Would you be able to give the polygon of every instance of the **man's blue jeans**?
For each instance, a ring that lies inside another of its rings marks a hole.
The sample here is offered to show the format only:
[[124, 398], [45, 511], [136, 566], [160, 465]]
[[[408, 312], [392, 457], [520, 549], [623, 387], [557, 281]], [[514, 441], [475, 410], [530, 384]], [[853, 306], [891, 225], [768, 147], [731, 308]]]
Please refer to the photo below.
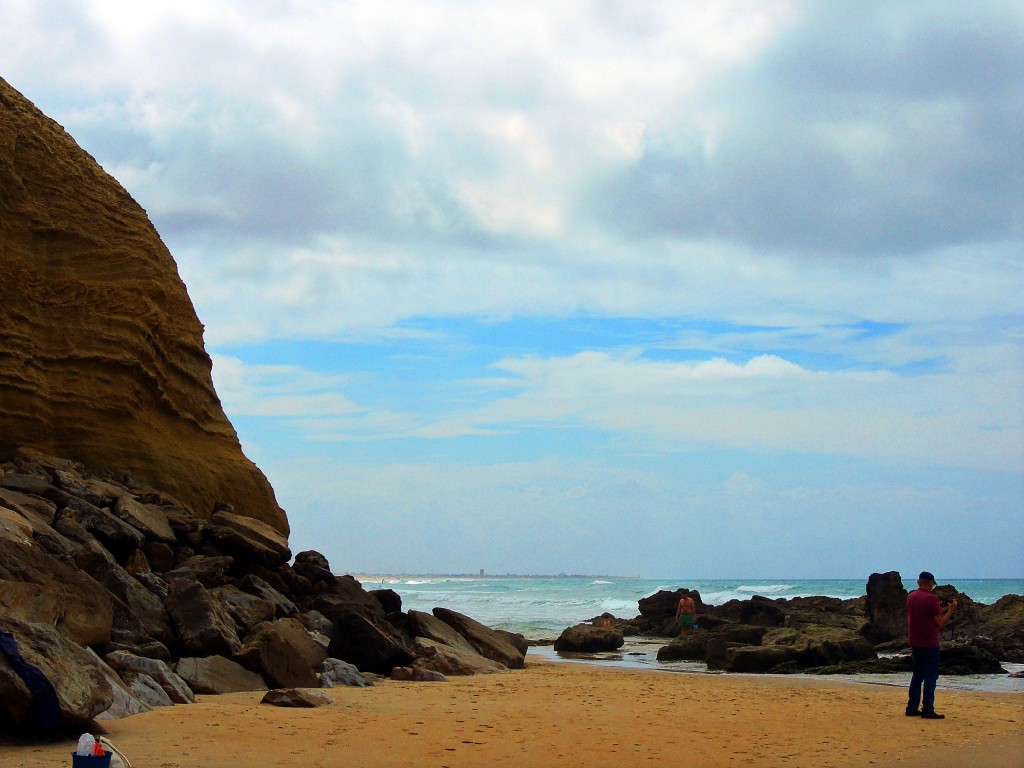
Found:
[[909, 691], [909, 698], [906, 711], [910, 712], [918, 709], [919, 703], [923, 712], [934, 712], [934, 695], [940, 667], [940, 651], [939, 647], [931, 648], [923, 648], [913, 647], [912, 651], [914, 666]]

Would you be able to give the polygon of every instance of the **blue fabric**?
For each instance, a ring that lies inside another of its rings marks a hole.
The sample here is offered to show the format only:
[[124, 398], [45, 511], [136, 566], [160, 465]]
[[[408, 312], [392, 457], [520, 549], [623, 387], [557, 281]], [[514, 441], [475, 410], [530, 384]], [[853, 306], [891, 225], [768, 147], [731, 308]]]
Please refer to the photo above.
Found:
[[908, 711], [916, 710], [919, 706], [923, 712], [934, 712], [934, 695], [940, 668], [940, 649], [914, 647], [912, 651], [914, 666], [909, 690]]
[[37, 725], [44, 730], [58, 725], [60, 715], [59, 706], [55, 690], [50, 682], [38, 668], [25, 662], [20, 654], [14, 635], [0, 630], [0, 649], [6, 656], [11, 666], [25, 684], [32, 695], [37, 719]]

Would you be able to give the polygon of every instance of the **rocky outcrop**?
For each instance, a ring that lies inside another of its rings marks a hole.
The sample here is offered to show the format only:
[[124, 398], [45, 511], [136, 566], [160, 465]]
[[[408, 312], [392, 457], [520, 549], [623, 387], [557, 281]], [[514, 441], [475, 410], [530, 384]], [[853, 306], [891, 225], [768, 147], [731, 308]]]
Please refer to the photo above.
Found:
[[579, 624], [565, 629], [556, 640], [554, 644], [554, 651], [561, 653], [593, 653], [613, 651], [621, 647], [624, 643], [624, 638], [622, 632], [616, 629], [584, 624]]
[[869, 624], [865, 634], [875, 644], [905, 637], [907, 632], [906, 601], [908, 593], [898, 572], [891, 571], [884, 573], [873, 573], [869, 576], [866, 588], [866, 602], [865, 611]]
[[115, 466], [132, 485], [145, 484], [168, 491], [204, 520], [225, 503], [244, 516], [261, 520], [286, 536], [289, 525], [266, 478], [244, 455], [212, 385], [211, 361], [203, 346], [203, 330], [172, 258], [142, 208], [60, 127], [0, 78], [0, 318], [0, 454], [10, 454], [23, 444], [97, 468]]
[[511, 669], [520, 669], [525, 667], [525, 649], [515, 644], [512, 639], [486, 626], [463, 614], [437, 606], [433, 611], [434, 616], [446, 623], [467, 640], [477, 653], [487, 658], [498, 662]]

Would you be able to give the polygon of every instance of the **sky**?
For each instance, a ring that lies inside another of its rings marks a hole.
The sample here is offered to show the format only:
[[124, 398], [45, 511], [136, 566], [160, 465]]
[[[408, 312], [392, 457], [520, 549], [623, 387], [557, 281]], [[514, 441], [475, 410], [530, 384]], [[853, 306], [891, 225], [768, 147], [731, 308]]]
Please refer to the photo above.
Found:
[[890, 570], [961, 578], [1024, 577], [1024, 6], [1017, 2], [650, 1], [234, 0], [0, 0], [0, 75], [63, 126], [144, 207], [173, 254], [205, 330], [217, 391], [247, 453], [267, 475], [290, 519], [292, 551], [322, 551], [337, 573], [573, 573], [670, 578], [858, 578]]

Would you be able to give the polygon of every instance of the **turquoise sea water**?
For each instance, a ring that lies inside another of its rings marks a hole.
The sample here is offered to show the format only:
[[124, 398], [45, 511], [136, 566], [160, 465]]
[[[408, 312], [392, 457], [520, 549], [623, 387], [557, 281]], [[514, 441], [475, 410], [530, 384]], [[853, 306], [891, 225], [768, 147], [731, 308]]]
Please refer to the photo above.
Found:
[[[638, 616], [638, 600], [661, 590], [674, 590], [682, 587], [699, 590], [703, 603], [716, 605], [757, 595], [773, 598], [805, 596], [858, 597], [866, 593], [866, 580], [816, 580], [764, 579], [702, 580], [636, 579], [605, 577], [464, 577], [442, 576], [359, 576], [366, 589], [391, 588], [402, 597], [403, 609], [429, 612], [437, 605], [463, 613], [489, 626], [521, 633], [531, 640], [554, 640], [565, 628], [608, 612], [621, 619]], [[531, 648], [530, 654], [546, 659], [687, 673], [707, 673], [705, 665], [695, 662], [657, 662], [657, 650], [665, 641], [629, 637], [624, 647], [613, 653], [568, 657], [558, 656], [548, 644]], [[1024, 579], [941, 579], [940, 584], [950, 584], [975, 601], [990, 604], [1007, 594], [1024, 595]], [[1024, 693], [1024, 681], [997, 674], [962, 677], [940, 677], [939, 688]], [[851, 681], [904, 688], [909, 684], [909, 673], [852, 677]], [[1003, 664], [1009, 673], [1024, 670], [1024, 665]], [[905, 585], [914, 586], [916, 574], [903, 579]]]
[[[567, 627], [608, 612], [619, 618], [629, 619], [639, 615], [638, 601], [661, 590], [696, 589], [705, 604], [720, 605], [732, 599], [747, 599], [756, 594], [776, 599], [803, 596], [857, 597], [865, 594], [867, 580], [787, 580], [783, 579], [683, 580], [640, 579], [603, 577], [509, 577], [369, 576], [360, 578], [366, 589], [391, 588], [402, 597], [404, 610], [431, 611], [437, 605], [463, 613], [489, 626], [521, 633], [533, 640], [556, 637]], [[1024, 579], [979, 580], [967, 579], [945, 579], [940, 584], [951, 584], [977, 602], [990, 604], [1007, 594], [1024, 594]], [[904, 584], [913, 586], [912, 578], [904, 578]]]

